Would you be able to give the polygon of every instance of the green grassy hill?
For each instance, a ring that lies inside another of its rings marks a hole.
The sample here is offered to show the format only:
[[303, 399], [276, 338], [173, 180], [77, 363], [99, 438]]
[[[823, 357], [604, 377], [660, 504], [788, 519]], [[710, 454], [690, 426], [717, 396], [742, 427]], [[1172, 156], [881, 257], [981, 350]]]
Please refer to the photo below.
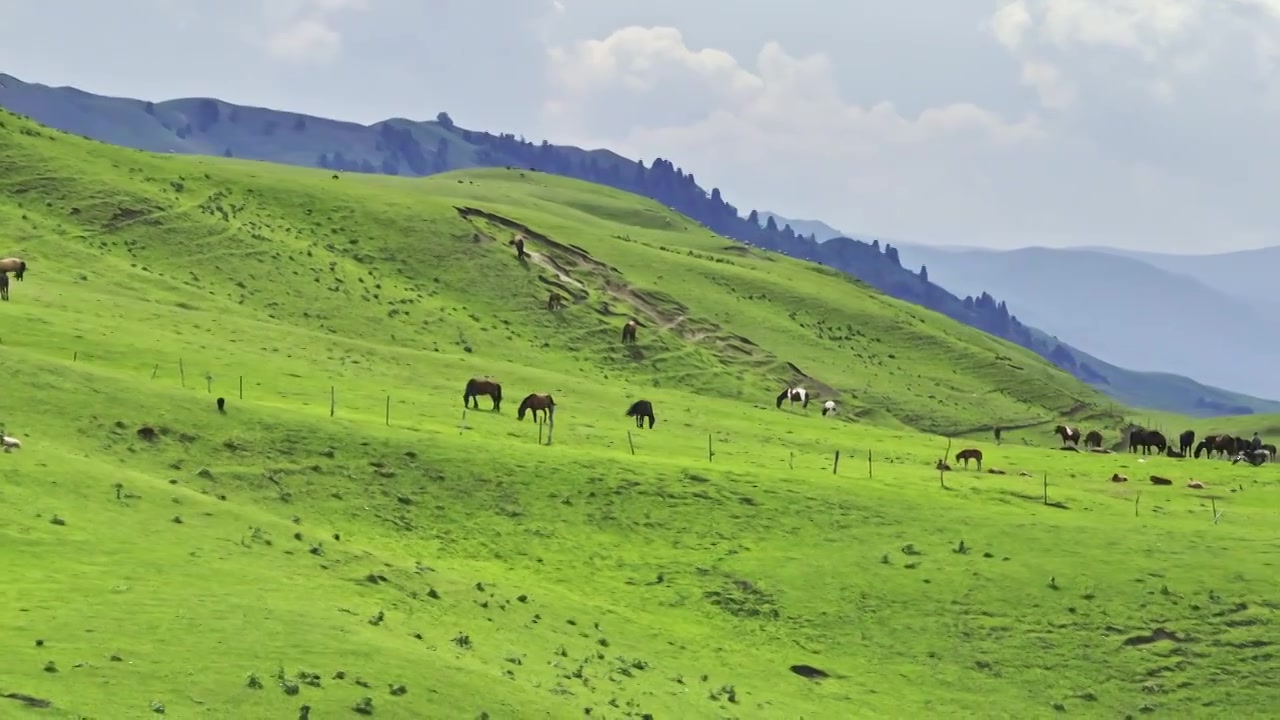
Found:
[[[0, 348], [8, 383], [0, 423], [25, 446], [0, 457], [0, 556], [8, 573], [1, 595], [0, 711], [7, 717], [244, 717], [293, 717], [305, 703], [320, 717], [607, 717], [1045, 717], [1058, 713], [1263, 717], [1275, 709], [1269, 674], [1276, 582], [1270, 522], [1276, 499], [1268, 468], [1051, 452], [1047, 428], [1060, 417], [1095, 428], [1119, 425], [1103, 398], [1028, 352], [867, 289], [837, 272], [740, 248], [635, 195], [541, 174], [484, 170], [419, 180], [343, 175], [233, 160], [152, 155], [80, 140], [5, 113], [0, 116], [0, 236], [31, 264], [24, 282], [13, 281]], [[932, 469], [949, 442], [933, 433], [963, 434], [1007, 475]], [[771, 404], [784, 381], [802, 380], [843, 405], [839, 420]], [[551, 445], [538, 445], [538, 426], [513, 417], [521, 396], [550, 391], [558, 402]], [[489, 373], [507, 390], [501, 412], [460, 410], [464, 380]], [[622, 410], [638, 396], [656, 403], [658, 427], [637, 431]], [[622, 320], [634, 314], [643, 324], [635, 347], [617, 342]], [[536, 257], [522, 266], [506, 242], [519, 230]], [[1000, 448], [985, 441], [993, 421], [1014, 427]], [[571, 298], [562, 312], [543, 307], [551, 287]], [[803, 663], [829, 675], [809, 680], [789, 668]], [[1176, 479], [1172, 488], [1148, 485], [1152, 471]], [[1182, 488], [1191, 467], [1209, 491]], [[1132, 475], [1130, 484], [1106, 483], [1113, 471]]]
[[158, 152], [232, 157], [338, 170], [414, 177], [477, 167], [530, 167], [643, 195], [679, 211], [713, 231], [748, 244], [844, 271], [889, 295], [931, 310], [1029, 349], [1111, 397], [1113, 403], [1197, 416], [1280, 412], [1280, 403], [1211, 387], [1173, 374], [1127, 371], [1064, 344], [1051, 335], [1021, 323], [1014, 308], [984, 292], [968, 297], [954, 295], [901, 263], [896, 247], [842, 237], [822, 244], [810, 232], [833, 238], [810, 225], [794, 227], [770, 214], [736, 208], [711, 184], [698, 185], [693, 174], [667, 160], [633, 161], [610, 151], [530, 142], [505, 132], [497, 134], [460, 128], [445, 114], [424, 122], [396, 118], [365, 125], [264, 108], [239, 105], [212, 98], [184, 98], [157, 102], [97, 95], [72, 87], [51, 87], [0, 73], [0, 106], [57, 129], [117, 145]]

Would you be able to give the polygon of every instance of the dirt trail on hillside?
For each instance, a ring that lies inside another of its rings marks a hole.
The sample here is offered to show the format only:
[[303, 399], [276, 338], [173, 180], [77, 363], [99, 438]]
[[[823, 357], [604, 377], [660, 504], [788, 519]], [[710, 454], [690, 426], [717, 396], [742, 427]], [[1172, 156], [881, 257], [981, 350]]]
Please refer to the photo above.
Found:
[[[715, 323], [690, 317], [688, 309], [673, 299], [661, 301], [627, 283], [618, 269], [593, 257], [583, 248], [557, 241], [521, 223], [479, 208], [455, 206], [455, 210], [484, 236], [497, 242], [476, 221], [484, 221], [523, 238], [526, 244], [525, 251], [530, 261], [549, 272], [549, 276], [539, 275], [540, 282], [562, 292], [575, 303], [585, 302], [592, 297], [592, 285], [597, 285], [606, 298], [591, 308], [605, 317], [635, 318], [641, 326], [659, 332], [672, 331], [686, 343], [704, 348], [731, 366], [746, 362], [758, 367], [771, 366], [790, 383], [802, 384], [824, 397], [831, 398], [839, 396], [834, 388], [805, 373], [792, 363], [783, 361], [746, 337], [728, 332]], [[580, 278], [598, 278], [598, 284]], [[625, 309], [612, 307], [615, 303], [623, 305]]]

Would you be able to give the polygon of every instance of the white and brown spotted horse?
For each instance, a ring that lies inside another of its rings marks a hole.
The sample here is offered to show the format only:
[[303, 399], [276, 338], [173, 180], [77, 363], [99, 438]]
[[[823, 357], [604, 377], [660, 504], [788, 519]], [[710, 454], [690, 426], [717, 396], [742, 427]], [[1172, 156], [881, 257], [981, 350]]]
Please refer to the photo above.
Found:
[[803, 387], [788, 387], [779, 394], [776, 399], [776, 407], [780, 409], [784, 401], [789, 401], [792, 408], [797, 401], [801, 402], [803, 408], [807, 408], [811, 397], [809, 392]]

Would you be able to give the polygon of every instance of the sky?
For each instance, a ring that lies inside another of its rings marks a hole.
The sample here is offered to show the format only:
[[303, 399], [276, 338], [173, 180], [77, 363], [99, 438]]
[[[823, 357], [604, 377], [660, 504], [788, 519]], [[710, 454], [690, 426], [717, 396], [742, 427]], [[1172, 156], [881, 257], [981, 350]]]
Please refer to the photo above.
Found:
[[636, 159], [668, 158], [741, 208], [768, 209], [788, 217], [820, 220], [849, 233], [911, 243], [1009, 248], [1027, 246], [1099, 246], [1182, 253], [1236, 250], [1278, 244], [1280, 153], [1280, 0], [938, 0], [892, 3], [881, 0], [696, 0], [117, 0], [95, 3], [60, 0], [0, 0], [0, 70], [27, 81], [152, 100], [202, 96], [369, 123], [390, 117], [429, 119], [446, 110], [459, 126], [589, 147], [606, 147]]

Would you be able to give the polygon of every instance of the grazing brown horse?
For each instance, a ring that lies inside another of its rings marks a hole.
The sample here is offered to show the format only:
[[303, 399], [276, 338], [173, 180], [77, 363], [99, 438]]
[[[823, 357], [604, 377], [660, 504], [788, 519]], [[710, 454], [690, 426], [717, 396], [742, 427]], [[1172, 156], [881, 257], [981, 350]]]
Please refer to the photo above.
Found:
[[464, 392], [464, 408], [468, 407], [470, 403], [474, 403], [474, 407], [478, 410], [478, 396], [485, 395], [491, 397], [493, 404], [493, 411], [499, 411], [502, 398], [502, 389], [500, 384], [487, 379], [479, 378], [473, 378], [467, 382]]
[[638, 325], [637, 321], [632, 319], [625, 324], [622, 330], [622, 342], [625, 344], [632, 344], [636, 342], [636, 337]]
[[0, 273], [0, 300], [7, 301], [9, 300], [9, 295], [10, 281], [8, 275], [4, 273]]
[[547, 310], [552, 311], [563, 308], [563, 297], [553, 291], [549, 295], [547, 303]]
[[1237, 448], [1237, 439], [1227, 434], [1211, 434], [1204, 437], [1196, 446], [1194, 457], [1199, 458], [1203, 451], [1207, 459], [1215, 455], [1220, 457], [1235, 455]]
[[1087, 433], [1084, 438], [1084, 444], [1090, 448], [1101, 448], [1103, 441], [1103, 436], [1098, 430], [1092, 430]]
[[525, 397], [518, 409], [517, 419], [521, 421], [523, 420], [527, 411], [532, 411], [534, 421], [538, 421], [538, 413], [543, 412], [543, 421], [547, 420], [554, 412], [555, 403], [551, 395], [534, 393]]
[[0, 260], [0, 273], [6, 273], [13, 272], [15, 278], [19, 281], [23, 281], [24, 275], [28, 265], [22, 259], [15, 257], [10, 257]]
[[966, 469], [971, 458], [977, 462], [977, 468], [980, 472], [982, 465], [983, 455], [981, 451], [977, 449], [970, 448], [959, 451], [956, 455], [955, 459], [957, 463], [963, 462]]
[[649, 428], [652, 429], [656, 420], [651, 402], [647, 400], [636, 400], [629, 408], [625, 414], [635, 418], [636, 426], [642, 429], [644, 419], [648, 418]]
[[1191, 456], [1195, 443], [1196, 434], [1194, 430], [1186, 430], [1179, 435], [1179, 449], [1183, 457]]
[[1060, 436], [1064, 445], [1069, 442], [1075, 445], [1079, 444], [1081, 437], [1080, 429], [1062, 425], [1056, 425], [1053, 432]]

